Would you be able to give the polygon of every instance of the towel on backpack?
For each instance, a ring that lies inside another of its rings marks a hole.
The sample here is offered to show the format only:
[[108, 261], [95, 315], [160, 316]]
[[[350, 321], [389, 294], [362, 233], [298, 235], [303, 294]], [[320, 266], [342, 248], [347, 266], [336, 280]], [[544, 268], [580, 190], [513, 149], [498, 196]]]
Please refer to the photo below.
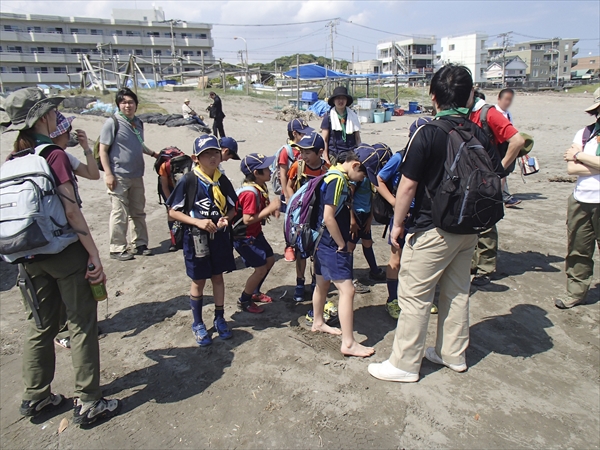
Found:
[[[355, 132], [360, 131], [360, 122], [358, 117], [354, 111], [347, 107], [346, 106], [346, 111], [347, 115], [346, 120], [346, 134], [349, 135], [353, 134]], [[335, 131], [342, 131], [342, 126], [335, 108], [331, 108], [330, 113], [331, 130]]]

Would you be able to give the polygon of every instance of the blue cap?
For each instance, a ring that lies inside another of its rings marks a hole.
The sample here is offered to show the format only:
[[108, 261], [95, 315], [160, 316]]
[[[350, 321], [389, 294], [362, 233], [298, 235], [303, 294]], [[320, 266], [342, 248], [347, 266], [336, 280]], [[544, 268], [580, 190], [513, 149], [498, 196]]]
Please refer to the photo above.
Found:
[[420, 117], [411, 124], [409, 131], [409, 138], [411, 138], [418, 128], [424, 125], [432, 120], [432, 118], [430, 117]]
[[238, 145], [236, 140], [230, 137], [222, 137], [220, 140], [220, 147], [223, 148], [227, 148], [232, 156], [232, 159], [236, 160], [240, 160], [241, 159], [239, 155], [238, 154]]
[[240, 164], [240, 168], [244, 175], [248, 175], [252, 174], [255, 170], [259, 170], [267, 168], [274, 162], [275, 156], [268, 157], [262, 154], [256, 153], [251, 153], [243, 158]]
[[373, 185], [378, 186], [377, 173], [379, 170], [379, 159], [378, 154], [373, 147], [367, 144], [362, 143], [354, 150], [359, 160], [364, 167], [367, 171], [367, 175], [369, 179]]
[[378, 154], [379, 164], [378, 171], [388, 162], [392, 155], [392, 151], [387, 144], [383, 143], [377, 143], [372, 146], [376, 153]]
[[292, 143], [291, 146], [296, 147], [302, 149], [317, 149], [319, 150], [324, 149], [324, 141], [320, 134], [314, 131], [309, 134], [304, 135], [298, 143]]
[[315, 131], [313, 128], [309, 127], [307, 122], [305, 120], [301, 119], [294, 119], [288, 123], [288, 132], [295, 131], [301, 134], [307, 135]]
[[212, 149], [221, 150], [218, 139], [212, 135], [204, 134], [195, 139], [193, 147], [193, 154], [198, 155], [207, 150]]

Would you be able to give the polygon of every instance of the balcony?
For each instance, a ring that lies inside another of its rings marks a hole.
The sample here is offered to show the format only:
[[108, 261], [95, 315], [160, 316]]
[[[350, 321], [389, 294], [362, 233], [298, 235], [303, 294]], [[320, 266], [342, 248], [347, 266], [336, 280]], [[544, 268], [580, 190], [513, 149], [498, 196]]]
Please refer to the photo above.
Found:
[[[65, 73], [58, 74], [50, 73], [1, 73], [0, 76], [4, 84], [62, 84], [66, 85], [69, 81], [69, 79]], [[72, 75], [71, 76], [71, 82], [76, 83], [80, 82], [80, 74]]]
[[4, 63], [19, 63], [32, 64], [36, 63], [45, 64], [79, 64], [78, 55], [74, 54], [33, 53], [18, 53], [4, 52], [0, 54], [0, 60]]

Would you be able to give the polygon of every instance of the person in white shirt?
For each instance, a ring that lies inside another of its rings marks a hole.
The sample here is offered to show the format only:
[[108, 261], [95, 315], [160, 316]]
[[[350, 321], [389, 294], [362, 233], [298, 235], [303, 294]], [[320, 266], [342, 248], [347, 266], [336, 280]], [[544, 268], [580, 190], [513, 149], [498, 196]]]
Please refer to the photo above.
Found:
[[565, 270], [567, 277], [567, 284], [566, 295], [555, 299], [555, 306], [560, 309], [567, 309], [585, 303], [585, 298], [589, 290], [593, 276], [594, 258], [595, 247], [600, 248], [600, 93], [597, 93], [594, 104], [586, 109], [589, 114], [596, 117], [596, 122], [578, 131], [571, 146], [564, 154], [564, 158], [568, 163], [568, 175], [577, 175], [577, 182], [573, 193], [568, 200], [567, 218], [568, 248], [565, 264]]
[[206, 125], [203, 121], [201, 117], [199, 117], [195, 111], [190, 107], [190, 100], [186, 97], [182, 106], [182, 110], [183, 118], [190, 121], [193, 121], [201, 125], [206, 127]]
[[[509, 110], [513, 101], [515, 93], [513, 89], [509, 88], [504, 88], [499, 92], [498, 101], [495, 107], [501, 114], [513, 124], [513, 117]], [[503, 200], [506, 207], [514, 207], [520, 204], [522, 201], [516, 198], [510, 194], [509, 190], [507, 176], [503, 181]]]

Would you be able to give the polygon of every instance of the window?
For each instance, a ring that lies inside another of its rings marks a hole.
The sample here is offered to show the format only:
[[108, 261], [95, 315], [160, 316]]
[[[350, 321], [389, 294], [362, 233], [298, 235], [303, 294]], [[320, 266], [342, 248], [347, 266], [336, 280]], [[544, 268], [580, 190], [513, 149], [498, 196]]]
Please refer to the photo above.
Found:
[[189, 38], [187, 37], [191, 38], [193, 36], [189, 33], [181, 33], [181, 37], [184, 38]]
[[55, 54], [66, 54], [66, 52], [65, 48], [50, 48], [50, 53]]
[[454, 51], [455, 49], [455, 44], [450, 44], [449, 47], [449, 51]]
[[162, 51], [160, 50], [154, 50], [154, 55], [162, 55]]
[[49, 33], [59, 34], [63, 34], [63, 30], [62, 27], [52, 27], [48, 28], [48, 30]]
[[567, 73], [567, 67], [563, 67], [563, 73]]
[[118, 36], [123, 36], [123, 31], [121, 30], [114, 30], [112, 34]]
[[[591, 64], [595, 64], [596, 62], [596, 60], [594, 60], [590, 59], [589, 63]], [[0, 50], [1, 52], [1, 47]]]
[[7, 48], [8, 52], [13, 53], [22, 53], [22, 47], [20, 46], [8, 46]]
[[0, 53], [3, 51], [2, 46], [0, 46]]
[[533, 77], [538, 77], [539, 75], [538, 69], [533, 69], [532, 74]]
[[160, 37], [160, 36], [159, 32], [147, 32], [147, 37]]
[[34, 27], [27, 27], [27, 31], [30, 32], [36, 33], [40, 33], [42, 32], [41, 27], [37, 26], [32, 26]]
[[523, 74], [524, 72], [525, 71], [521, 70], [520, 69], [519, 74]]
[[202, 51], [197, 51], [196, 54], [198, 56], [202, 56]]
[[22, 66], [18, 67], [12, 67], [11, 70], [12, 73], [26, 73], [26, 68]]
[[67, 73], [66, 68], [64, 67], [54, 67], [53, 69], [53, 73], [58, 74], [63, 73]]
[[564, 55], [564, 61], [567, 62], [568, 62], [568, 55]]
[[17, 26], [9, 25], [4, 25], [4, 31], [15, 32], [21, 31], [20, 30]]
[[45, 51], [44, 47], [31, 47], [30, 50], [31, 53], [45, 53]]
[[103, 30], [97, 29], [91, 29], [90, 32], [91, 35], [103, 35]]
[[74, 34], [87, 34], [87, 31], [85, 29], [77, 28], [71, 28], [71, 33]]
[[137, 56], [143, 56], [144, 54], [143, 50], [137, 49], [134, 52], [134, 54]]
[[569, 48], [569, 44], [565, 44], [564, 48], [566, 49], [564, 50], [568, 50]]
[[169, 38], [173, 37], [172, 36], [170, 32], [166, 32], [168, 33], [164, 33], [164, 37]]
[[194, 54], [194, 52], [192, 51], [183, 51], [183, 56], [193, 56]]
[[4, 73], [6, 72], [6, 68], [4, 67], [0, 67], [0, 73]]
[[34, 69], [35, 74], [36, 73], [48, 73], [48, 67], [38, 67]]
[[84, 54], [88, 53], [88, 49], [82, 48], [71, 48], [71, 54]]
[[140, 37], [141, 35], [142, 34], [138, 31], [126, 31], [126, 36], [135, 37]]

